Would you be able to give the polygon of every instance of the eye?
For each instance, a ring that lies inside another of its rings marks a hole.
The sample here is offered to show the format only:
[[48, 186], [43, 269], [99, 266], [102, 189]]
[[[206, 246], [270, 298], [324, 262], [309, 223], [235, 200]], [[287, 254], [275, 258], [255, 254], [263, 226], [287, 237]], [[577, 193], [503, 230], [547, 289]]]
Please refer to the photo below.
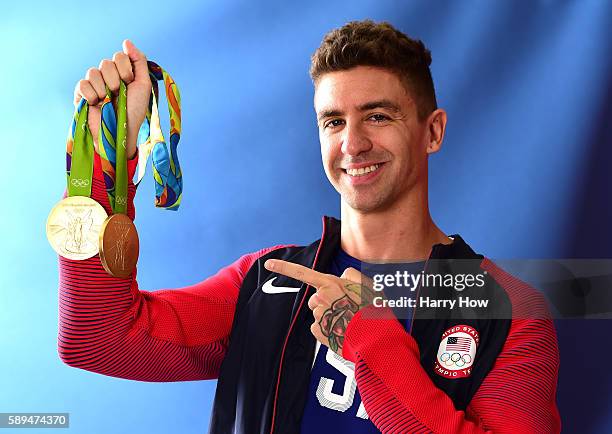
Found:
[[323, 127], [324, 129], [330, 127], [334, 128], [339, 126], [342, 125], [343, 121], [342, 119], [331, 119], [325, 123]]
[[383, 114], [378, 113], [370, 116], [367, 118], [372, 120], [376, 123], [381, 123], [389, 120], [391, 119], [387, 116]]

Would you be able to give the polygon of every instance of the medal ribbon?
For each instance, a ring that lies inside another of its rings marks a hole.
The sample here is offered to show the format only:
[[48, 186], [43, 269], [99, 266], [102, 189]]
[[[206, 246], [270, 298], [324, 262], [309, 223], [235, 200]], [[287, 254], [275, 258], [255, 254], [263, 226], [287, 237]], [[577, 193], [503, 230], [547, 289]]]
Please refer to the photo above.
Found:
[[[125, 83], [121, 80], [118, 99], [118, 117], [115, 116], [110, 90], [106, 88], [106, 95], [101, 108], [102, 113], [99, 134], [99, 150], [103, 169], [106, 188], [113, 213], [127, 213], [127, 159], [126, 150], [127, 128], [127, 89]], [[68, 191], [68, 196], [90, 196], [93, 170], [94, 152], [93, 137], [88, 126], [88, 105], [86, 100], [82, 98], [75, 111], [71, 128], [67, 141], [66, 164]]]
[[[155, 182], [155, 207], [177, 210], [181, 202], [183, 185], [182, 174], [177, 153], [177, 147], [180, 139], [181, 125], [180, 93], [172, 77], [156, 63], [148, 61], [149, 73], [152, 83], [152, 94], [147, 113], [138, 135], [138, 145], [139, 158], [137, 184], [144, 178], [148, 157], [152, 156], [153, 177]], [[121, 80], [117, 104], [117, 116], [112, 103], [112, 97], [108, 88], [101, 109], [101, 122], [98, 139], [99, 151], [106, 189], [113, 213], [127, 213], [127, 158], [126, 151], [127, 129], [127, 89], [125, 83]], [[69, 196], [78, 195], [91, 196], [91, 178], [93, 170], [93, 139], [87, 124], [88, 105], [83, 98], [75, 111], [71, 130], [67, 142], [67, 171]], [[158, 105], [159, 95], [158, 81], [164, 81], [170, 120], [170, 145], [168, 150], [161, 128]]]
[[[136, 185], [144, 178], [148, 156], [152, 155], [153, 176], [155, 183], [155, 206], [163, 209], [178, 210], [181, 201], [183, 185], [182, 174], [177, 153], [177, 147], [180, 139], [181, 129], [181, 110], [179, 89], [170, 75], [158, 65], [152, 61], [148, 61], [149, 72], [152, 83], [152, 95], [150, 107], [145, 120], [139, 132], [139, 164]], [[168, 148], [161, 129], [158, 104], [159, 96], [158, 80], [164, 82], [170, 122], [170, 140]]]
[[113, 213], [120, 213], [125, 214], [127, 210], [127, 187], [128, 183], [126, 146], [127, 138], [127, 89], [125, 83], [121, 80], [117, 102], [117, 116], [112, 103], [112, 97], [108, 87], [101, 109], [101, 121], [98, 138], [100, 158], [107, 192]]
[[73, 121], [67, 138], [66, 155], [67, 188], [68, 196], [85, 196], [90, 197], [93, 171], [94, 148], [91, 133], [89, 130], [87, 121], [88, 115], [88, 106], [86, 100], [82, 99], [75, 110], [73, 117]]

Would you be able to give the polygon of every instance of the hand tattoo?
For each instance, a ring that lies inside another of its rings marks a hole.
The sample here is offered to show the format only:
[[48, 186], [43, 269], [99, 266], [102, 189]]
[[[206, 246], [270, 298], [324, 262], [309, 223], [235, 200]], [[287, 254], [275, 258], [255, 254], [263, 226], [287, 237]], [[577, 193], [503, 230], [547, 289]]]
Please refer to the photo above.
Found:
[[[345, 332], [349, 322], [360, 309], [373, 303], [373, 298], [376, 295], [372, 289], [365, 285], [352, 282], [345, 282], [343, 286], [346, 292], [356, 295], [358, 297], [350, 297], [346, 295], [334, 301], [329, 309], [324, 312], [319, 323], [322, 333], [328, 340], [329, 344], [329, 348], [336, 352], [343, 347]], [[354, 298], [359, 299], [360, 305], [355, 302]]]
[[357, 295], [360, 299], [360, 303], [362, 308], [368, 305], [373, 303], [373, 299], [375, 295], [372, 289], [365, 285], [357, 283], [347, 283], [343, 286], [346, 290]]
[[343, 346], [344, 337], [347, 325], [354, 315], [359, 310], [359, 306], [346, 295], [332, 303], [331, 307], [324, 312], [319, 322], [323, 335], [329, 340], [329, 348], [336, 352]]

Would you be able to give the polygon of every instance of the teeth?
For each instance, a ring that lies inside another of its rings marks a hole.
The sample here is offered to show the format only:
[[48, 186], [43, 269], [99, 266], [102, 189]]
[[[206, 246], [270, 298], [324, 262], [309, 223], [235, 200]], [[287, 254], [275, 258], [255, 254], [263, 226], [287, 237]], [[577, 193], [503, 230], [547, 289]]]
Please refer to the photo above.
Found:
[[354, 169], [346, 169], [347, 174], [351, 176], [361, 176], [374, 171], [378, 169], [380, 166], [379, 164], [375, 164], [364, 168]]

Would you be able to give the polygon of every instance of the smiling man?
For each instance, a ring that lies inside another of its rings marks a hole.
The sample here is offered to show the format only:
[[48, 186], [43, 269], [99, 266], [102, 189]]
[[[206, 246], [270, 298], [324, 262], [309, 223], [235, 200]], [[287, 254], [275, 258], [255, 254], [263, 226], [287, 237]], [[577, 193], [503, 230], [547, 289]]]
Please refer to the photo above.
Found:
[[[66, 364], [102, 374], [145, 381], [177, 381], [219, 378], [210, 425], [211, 433], [329, 433], [420, 432], [465, 433], [504, 432], [539, 433], [558, 432], [561, 426], [555, 400], [559, 359], [555, 331], [542, 299], [531, 288], [473, 251], [459, 235], [448, 236], [433, 223], [428, 206], [428, 156], [442, 148], [447, 114], [438, 108], [430, 71], [431, 55], [421, 42], [411, 39], [387, 23], [352, 22], [327, 34], [312, 58], [311, 73], [315, 88], [314, 101], [325, 173], [341, 198], [341, 220], [324, 216], [322, 237], [307, 246], [286, 245], [270, 247], [243, 256], [204, 281], [185, 288], [150, 292], [139, 289], [134, 274], [126, 279], [107, 276], [97, 256], [81, 262], [60, 258], [60, 355]], [[119, 76], [129, 84], [135, 128], [140, 125], [143, 96], [147, 91], [146, 58], [128, 42], [103, 71], [90, 71], [75, 93], [95, 106], [106, 84], [116, 92]], [[412, 294], [410, 308], [400, 312], [376, 305], [375, 298], [393, 299], [392, 293], [373, 290], [368, 270], [375, 263], [403, 263], [404, 271], [420, 277], [418, 287], [395, 292], [403, 297]], [[462, 310], [431, 308], [464, 299], [490, 300], [492, 307], [482, 312], [469, 306]], [[93, 183], [93, 197], [109, 210], [98, 158]], [[135, 155], [135, 141], [128, 142], [128, 155]], [[129, 161], [130, 174], [134, 174], [136, 160]], [[127, 212], [134, 218], [132, 199]], [[463, 286], [446, 285], [446, 278]], [[130, 200], [135, 194], [130, 183]]]

